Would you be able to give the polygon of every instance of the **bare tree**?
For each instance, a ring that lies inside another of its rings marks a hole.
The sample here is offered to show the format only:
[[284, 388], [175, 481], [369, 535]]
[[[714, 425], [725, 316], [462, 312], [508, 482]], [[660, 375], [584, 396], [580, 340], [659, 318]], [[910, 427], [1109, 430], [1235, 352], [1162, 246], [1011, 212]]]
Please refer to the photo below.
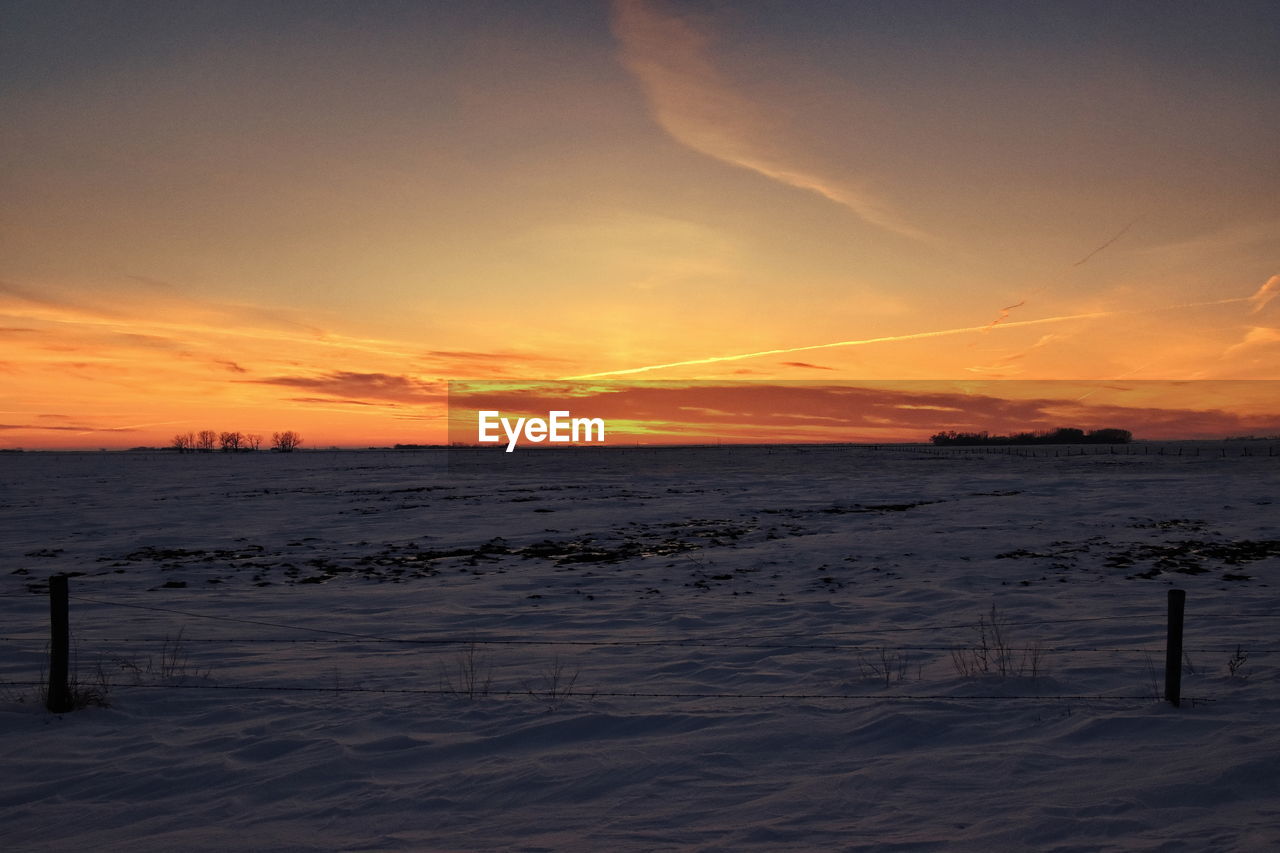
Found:
[[244, 436], [238, 431], [220, 433], [219, 440], [220, 447], [223, 452], [236, 452], [244, 448]]
[[180, 453], [191, 452], [194, 448], [195, 439], [192, 433], [176, 434], [173, 438], [172, 447]]
[[217, 438], [217, 433], [212, 430], [202, 430], [197, 434], [196, 439], [195, 448], [201, 452], [213, 452]]
[[272, 436], [272, 449], [278, 452], [291, 452], [296, 449], [301, 445], [303, 440], [301, 435], [294, 431], [290, 430], [282, 432], [274, 432]]
[[256, 451], [260, 450], [263, 438], [260, 434], [247, 434], [243, 436], [243, 444], [242, 449], [252, 451]]

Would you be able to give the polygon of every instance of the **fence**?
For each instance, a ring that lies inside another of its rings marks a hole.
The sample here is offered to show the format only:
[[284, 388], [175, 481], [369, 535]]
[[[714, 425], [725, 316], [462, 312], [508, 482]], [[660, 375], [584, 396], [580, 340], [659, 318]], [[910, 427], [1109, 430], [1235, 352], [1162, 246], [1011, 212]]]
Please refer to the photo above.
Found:
[[[1008, 630], [1021, 627], [1136, 619], [1129, 615], [1015, 622], [1000, 619], [993, 606], [990, 622], [981, 622], [982, 642], [968, 645], [901, 644], [892, 646], [849, 641], [868, 632], [829, 632], [809, 638], [787, 633], [668, 639], [554, 639], [502, 636], [393, 637], [70, 595], [67, 575], [54, 575], [49, 582], [50, 632], [47, 680], [8, 682], [12, 685], [42, 686], [49, 711], [62, 714], [78, 706], [77, 689], [68, 668], [72, 656], [69, 601], [145, 611], [241, 626], [289, 631], [289, 636], [184, 641], [188, 643], [253, 644], [361, 643], [416, 651], [451, 652], [457, 657], [455, 679], [437, 688], [406, 686], [403, 678], [390, 686], [369, 686], [262, 683], [230, 684], [201, 679], [165, 679], [163, 683], [112, 685], [145, 688], [291, 692], [492, 696], [530, 695], [555, 701], [577, 696], [601, 698], [906, 701], [948, 701], [1153, 700], [1156, 690], [1140, 694], [1021, 693], [1005, 691], [969, 694], [887, 692], [895, 683], [902, 683], [908, 653], [946, 653], [958, 674], [1032, 674], [1046, 655], [1076, 654], [1147, 655], [1148, 673], [1134, 669], [1130, 683], [1156, 680], [1150, 669], [1151, 648], [1124, 646], [1012, 646]], [[772, 655], [799, 652], [840, 652], [854, 655], [885, 688], [874, 693], [819, 690], [697, 691], [575, 688], [575, 672], [554, 671], [538, 689], [489, 689], [476, 649], [505, 646], [536, 646], [548, 648], [754, 650]], [[1187, 653], [1220, 652], [1224, 649], [1184, 649], [1185, 591], [1174, 589], [1168, 592], [1165, 627], [1163, 699], [1176, 707], [1185, 702], [1213, 701], [1211, 696], [1183, 697], [1180, 678]], [[876, 636], [974, 628], [973, 622], [948, 624], [884, 627], [875, 631]], [[96, 644], [164, 642], [165, 654], [178, 654], [168, 634], [161, 640], [155, 637], [97, 637], [84, 640]], [[1250, 649], [1256, 655], [1274, 650]], [[1235, 658], [1243, 664], [1239, 646]], [[29, 638], [0, 638], [14, 642]]]

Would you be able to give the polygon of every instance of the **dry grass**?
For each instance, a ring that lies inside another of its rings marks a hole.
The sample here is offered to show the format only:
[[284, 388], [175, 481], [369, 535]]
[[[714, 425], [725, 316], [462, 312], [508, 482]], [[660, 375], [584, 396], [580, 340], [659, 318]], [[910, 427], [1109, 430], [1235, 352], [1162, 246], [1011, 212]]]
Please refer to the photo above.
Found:
[[1018, 648], [1013, 644], [1007, 618], [1002, 615], [993, 602], [988, 614], [982, 616], [974, 627], [976, 636], [972, 646], [951, 651], [952, 663], [957, 673], [964, 677], [971, 677], [994, 674], [1003, 677], [1028, 677], [1035, 678], [1044, 673], [1046, 652], [1039, 640], [1029, 647]]

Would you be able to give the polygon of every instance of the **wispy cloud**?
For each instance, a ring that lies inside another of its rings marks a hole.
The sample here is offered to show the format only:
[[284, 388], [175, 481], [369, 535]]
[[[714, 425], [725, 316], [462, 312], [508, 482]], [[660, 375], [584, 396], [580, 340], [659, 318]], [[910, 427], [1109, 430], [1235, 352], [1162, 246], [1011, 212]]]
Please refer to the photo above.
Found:
[[790, 186], [816, 194], [846, 208], [869, 223], [902, 235], [924, 240], [926, 235], [908, 223], [884, 200], [849, 181], [824, 174], [822, 170], [804, 165], [788, 148], [782, 124], [737, 90], [716, 66], [708, 51], [709, 38], [690, 19], [649, 0], [614, 0], [613, 29], [621, 45], [621, 60], [642, 86], [656, 121], [678, 142], [698, 152]]
[[1273, 299], [1280, 293], [1280, 275], [1272, 275], [1248, 300], [1252, 307], [1251, 313], [1257, 314]]
[[247, 373], [241, 362], [260, 364], [320, 364], [337, 359], [376, 371], [396, 362], [441, 375], [458, 374], [508, 376], [531, 370], [549, 370], [565, 363], [561, 358], [513, 350], [492, 351], [429, 349], [397, 340], [351, 335], [316, 325], [303, 315], [290, 310], [252, 304], [228, 303], [185, 296], [166, 287], [150, 287], [140, 298], [122, 298], [110, 307], [99, 304], [90, 293], [65, 294], [49, 288], [36, 289], [0, 280], [0, 315], [24, 323], [0, 328], [0, 334], [20, 335], [46, 350], [62, 352], [181, 349], [183, 358], [201, 359], [234, 373]]
[[[36, 289], [17, 284], [13, 282], [0, 280], [0, 300], [0, 310], [7, 314], [23, 315], [14, 308], [43, 308], [67, 311], [79, 312], [81, 307], [76, 300], [55, 295], [46, 289]], [[96, 308], [93, 313], [103, 318], [118, 317], [118, 313], [106, 308]]]
[[836, 369], [831, 367], [827, 366], [798, 361], [781, 362], [781, 366], [797, 368], [821, 370], [826, 370], [830, 371]]
[[165, 339], [216, 339], [301, 344], [347, 349], [402, 358], [420, 354], [413, 350], [389, 341], [337, 334], [303, 321], [290, 311], [254, 304], [226, 303], [177, 295], [158, 296], [150, 293], [139, 299], [122, 298], [115, 304], [105, 306], [87, 294], [62, 294], [47, 288], [35, 289], [0, 280], [0, 314], [55, 325], [135, 336], [135, 342], [148, 335], [156, 342]]
[[294, 403], [331, 405], [336, 404], [362, 406], [394, 407], [400, 404], [382, 401], [376, 402], [364, 400], [344, 399], [325, 397], [292, 397], [287, 398], [288, 402]]
[[[1032, 353], [1064, 337], [1065, 336], [1051, 333], [1042, 336], [1034, 343], [1022, 350], [1003, 356], [991, 365], [979, 366], [969, 366], [964, 369], [970, 372], [992, 374], [1000, 373], [1007, 376], [1010, 372], [1016, 374], [1022, 371], [1012, 365]], [[992, 323], [987, 329], [991, 328]]]
[[1256, 348], [1263, 345], [1280, 343], [1280, 329], [1268, 327], [1251, 327], [1239, 342], [1227, 348], [1223, 353], [1223, 357], [1235, 355], [1245, 350]]
[[1202, 233], [1187, 239], [1154, 245], [1134, 250], [1139, 254], [1158, 263], [1180, 264], [1196, 258], [1210, 257], [1224, 253], [1232, 253], [1245, 247], [1274, 245], [1276, 232], [1280, 231], [1280, 220], [1270, 219], [1235, 224], [1218, 230]]
[[335, 371], [317, 376], [278, 376], [254, 380], [243, 380], [254, 384], [273, 385], [303, 389], [326, 395], [325, 399], [311, 398], [291, 398], [296, 402], [311, 402], [368, 404], [369, 400], [396, 403], [427, 403], [440, 402], [446, 398], [442, 385], [403, 375]]
[[546, 370], [565, 364], [567, 360], [559, 357], [510, 350], [494, 351], [433, 350], [421, 354], [419, 360], [431, 369], [443, 374], [453, 374], [480, 371], [488, 375], [507, 375], [533, 369]]
[[32, 430], [70, 432], [85, 434], [96, 432], [109, 433], [123, 433], [139, 431], [140, 427], [99, 427], [80, 424], [51, 425], [45, 424], [0, 424], [0, 431], [23, 430]]

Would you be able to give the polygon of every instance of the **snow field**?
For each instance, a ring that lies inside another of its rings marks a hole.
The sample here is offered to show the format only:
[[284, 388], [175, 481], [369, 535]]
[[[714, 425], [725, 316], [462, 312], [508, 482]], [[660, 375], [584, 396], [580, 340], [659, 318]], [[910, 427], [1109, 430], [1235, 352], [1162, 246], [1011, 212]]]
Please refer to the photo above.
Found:
[[[703, 450], [452, 457], [434, 452], [265, 455], [17, 454], [2, 459], [4, 657], [0, 669], [0, 844], [8, 849], [659, 850], [1260, 850], [1280, 840], [1275, 591], [1280, 549], [1273, 521], [1279, 459], [1152, 456], [1042, 458], [884, 453], [852, 448]], [[47, 636], [45, 577], [79, 571], [71, 580], [73, 636], [81, 677], [108, 671], [110, 707], [49, 716], [34, 698]], [[1160, 702], [1166, 590], [1187, 589], [1187, 670], [1182, 709]], [[988, 651], [989, 673], [973, 671], [993, 604], [1010, 651], [1004, 676]]]

